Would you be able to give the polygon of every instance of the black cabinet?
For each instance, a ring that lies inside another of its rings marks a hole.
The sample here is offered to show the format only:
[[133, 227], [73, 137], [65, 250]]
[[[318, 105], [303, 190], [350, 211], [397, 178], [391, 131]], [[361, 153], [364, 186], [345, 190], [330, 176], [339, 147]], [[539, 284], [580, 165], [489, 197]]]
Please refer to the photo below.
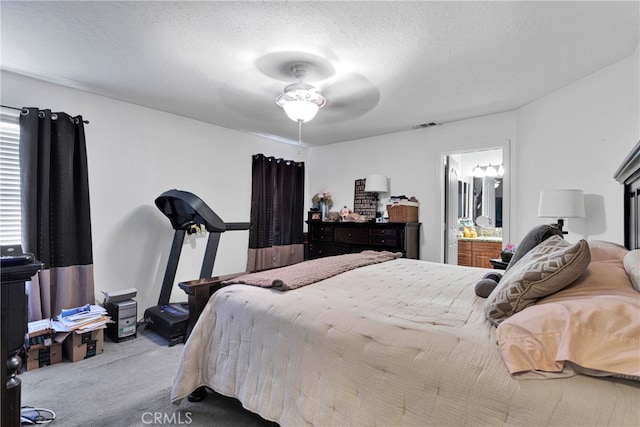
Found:
[[402, 252], [403, 256], [407, 258], [419, 259], [419, 237], [420, 223], [369, 223], [307, 221], [308, 227], [308, 258], [312, 259], [343, 254], [360, 252], [364, 250], [385, 250], [393, 252]]
[[30, 262], [19, 265], [5, 264], [3, 259], [1, 274], [1, 293], [0, 303], [1, 324], [0, 346], [1, 362], [1, 373], [0, 380], [2, 384], [0, 391], [1, 398], [0, 417], [2, 427], [20, 426], [21, 388], [21, 380], [16, 376], [22, 364], [19, 353], [24, 344], [25, 335], [27, 331], [27, 299], [25, 291], [25, 281], [28, 280], [42, 268], [42, 264], [38, 262]]

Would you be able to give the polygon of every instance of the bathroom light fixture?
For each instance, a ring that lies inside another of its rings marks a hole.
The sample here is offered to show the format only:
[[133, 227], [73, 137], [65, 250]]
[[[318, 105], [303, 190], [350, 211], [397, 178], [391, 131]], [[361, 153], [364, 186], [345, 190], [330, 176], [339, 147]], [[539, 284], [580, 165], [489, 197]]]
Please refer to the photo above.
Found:
[[504, 169], [502, 163], [497, 168], [491, 164], [487, 166], [480, 166], [479, 164], [473, 169], [472, 173], [474, 177], [502, 177], [504, 174]]
[[473, 169], [473, 173], [472, 171], [474, 177], [484, 177], [485, 175], [485, 170], [479, 166], [479, 164]]
[[581, 218], [585, 217], [585, 209], [584, 194], [582, 190], [553, 190], [551, 191], [541, 191], [539, 200], [538, 217], [557, 218], [558, 227], [563, 234], [569, 234], [563, 230], [564, 218]]
[[299, 123], [307, 122], [313, 119], [320, 108], [324, 106], [326, 102], [325, 98], [319, 93], [318, 89], [313, 86], [303, 82], [308, 72], [308, 67], [304, 65], [299, 64], [294, 66], [290, 69], [293, 75], [299, 82], [286, 86], [283, 93], [276, 100], [276, 104], [282, 108], [290, 119]]

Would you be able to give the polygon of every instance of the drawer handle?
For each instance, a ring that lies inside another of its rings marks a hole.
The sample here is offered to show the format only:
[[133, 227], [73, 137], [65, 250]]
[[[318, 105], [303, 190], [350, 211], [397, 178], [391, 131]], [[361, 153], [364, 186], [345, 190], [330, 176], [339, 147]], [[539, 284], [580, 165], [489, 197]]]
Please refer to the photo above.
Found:
[[352, 234], [350, 233], [349, 232], [348, 237], [352, 237]]
[[383, 239], [380, 241], [383, 243], [385, 243], [385, 240]]

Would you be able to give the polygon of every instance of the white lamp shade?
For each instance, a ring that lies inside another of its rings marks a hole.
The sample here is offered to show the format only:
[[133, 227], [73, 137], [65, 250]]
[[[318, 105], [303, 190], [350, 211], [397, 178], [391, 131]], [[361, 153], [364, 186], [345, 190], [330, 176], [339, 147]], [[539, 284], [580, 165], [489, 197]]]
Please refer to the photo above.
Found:
[[584, 194], [582, 190], [554, 190], [550, 191], [541, 191], [539, 200], [538, 217], [544, 217], [560, 219], [567, 218], [581, 218], [585, 217], [585, 209]]
[[365, 187], [364, 192], [380, 193], [384, 193], [388, 192], [387, 177], [386, 175], [376, 174], [371, 174], [366, 177]]
[[300, 121], [305, 122], [309, 121], [314, 118], [319, 109], [319, 106], [313, 102], [309, 101], [299, 100], [294, 101], [289, 101], [283, 104], [282, 107], [287, 115], [290, 119], [297, 122]]

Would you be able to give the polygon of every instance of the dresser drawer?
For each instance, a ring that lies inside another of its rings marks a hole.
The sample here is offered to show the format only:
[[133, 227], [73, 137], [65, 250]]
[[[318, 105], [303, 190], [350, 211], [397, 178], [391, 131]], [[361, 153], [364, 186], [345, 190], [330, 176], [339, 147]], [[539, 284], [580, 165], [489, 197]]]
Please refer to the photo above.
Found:
[[331, 244], [317, 243], [313, 243], [309, 244], [309, 258], [312, 259], [324, 257], [331, 256], [346, 254], [352, 252], [348, 246], [343, 246]]
[[371, 236], [370, 235], [369, 240], [370, 245], [377, 246], [392, 247], [397, 248], [399, 244], [399, 240], [394, 237], [376, 236]]
[[395, 238], [397, 237], [398, 231], [397, 229], [385, 228], [370, 228], [369, 231], [370, 236], [382, 237]]
[[365, 228], [361, 228], [337, 227], [334, 231], [334, 241], [352, 244], [368, 244], [368, 230]]
[[318, 223], [313, 223], [313, 224], [309, 226], [309, 231], [315, 233], [333, 233], [333, 231], [334, 227], [325, 223], [320, 222]]
[[318, 241], [324, 241], [329, 242], [333, 241], [333, 234], [330, 230], [329, 232], [313, 232], [310, 234], [311, 240]]

